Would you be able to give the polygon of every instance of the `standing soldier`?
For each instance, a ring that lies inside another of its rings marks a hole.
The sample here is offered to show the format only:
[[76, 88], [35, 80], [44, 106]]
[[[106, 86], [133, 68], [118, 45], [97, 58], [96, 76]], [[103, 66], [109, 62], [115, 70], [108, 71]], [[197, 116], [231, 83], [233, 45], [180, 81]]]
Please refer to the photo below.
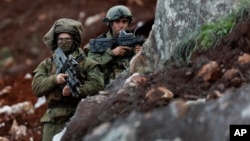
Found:
[[73, 96], [68, 85], [65, 85], [69, 76], [69, 74], [65, 73], [61, 73], [57, 74], [56, 71], [57, 66], [54, 62], [54, 58], [52, 57], [48, 58], [41, 62], [38, 66], [34, 71], [34, 77], [32, 83], [32, 89], [34, 93], [37, 97], [45, 96], [48, 108], [44, 115], [42, 116], [41, 121], [43, 124], [43, 134], [42, 141], [51, 141], [54, 135], [58, 133], [63, 129], [65, 125], [73, 115], [80, 100], [86, 96], [98, 94], [98, 91], [103, 89], [104, 85], [103, 76], [102, 72], [100, 70], [100, 64], [93, 60], [85, 57], [82, 48], [80, 47], [82, 43], [83, 26], [80, 22], [70, 19], [63, 18], [56, 21], [54, 24], [44, 37], [43, 40], [47, 47], [51, 49], [54, 56], [55, 50], [60, 47], [63, 52], [66, 56], [72, 55], [77, 60], [76, 73], [76, 78], [80, 81], [79, 89], [81, 94], [77, 97]]
[[[121, 73], [121, 72], [128, 71], [129, 66], [129, 62], [135, 54], [139, 52], [141, 50], [141, 46], [136, 46], [135, 48], [131, 49], [130, 47], [126, 46], [121, 46], [111, 47], [106, 50], [107, 51], [95, 53], [88, 51], [90, 45], [86, 45], [85, 48], [86, 49], [88, 53], [88, 57], [93, 59], [100, 63], [103, 66], [104, 70], [104, 81], [105, 85], [109, 84], [113, 79], [117, 77], [117, 75]], [[111, 7], [108, 11], [106, 15], [106, 17], [103, 21], [106, 23], [110, 30], [98, 37], [103, 38], [117, 38], [119, 35], [120, 31], [124, 30], [128, 30], [127, 29], [129, 25], [132, 21], [132, 15], [130, 10], [126, 7], [122, 5], [116, 5], [118, 6]]]

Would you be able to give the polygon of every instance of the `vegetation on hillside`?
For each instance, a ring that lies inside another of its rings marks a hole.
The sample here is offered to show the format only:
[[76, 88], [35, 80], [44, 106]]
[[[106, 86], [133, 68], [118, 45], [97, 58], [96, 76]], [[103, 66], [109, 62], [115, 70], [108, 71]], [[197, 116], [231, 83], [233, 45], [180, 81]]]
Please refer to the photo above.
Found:
[[176, 49], [173, 57], [175, 63], [187, 63], [192, 55], [193, 52], [199, 49], [200, 50], [207, 51], [212, 48], [215, 48], [220, 42], [222, 38], [229, 34], [232, 29], [236, 23], [240, 22], [241, 20], [245, 18], [250, 17], [250, 1], [248, 0], [242, 0], [239, 5], [237, 9], [228, 15], [226, 17], [213, 22], [208, 23], [201, 25], [200, 29], [199, 29], [193, 33], [189, 37], [185, 39], [178, 45]]

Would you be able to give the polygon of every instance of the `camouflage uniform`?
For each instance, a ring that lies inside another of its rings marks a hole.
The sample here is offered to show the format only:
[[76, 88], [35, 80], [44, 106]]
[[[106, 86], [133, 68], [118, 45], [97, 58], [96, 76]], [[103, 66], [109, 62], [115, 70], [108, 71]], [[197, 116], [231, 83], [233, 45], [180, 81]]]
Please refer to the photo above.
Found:
[[[122, 57], [117, 57], [113, 55], [111, 47], [102, 53], [94, 53], [88, 52], [88, 57], [100, 63], [104, 69], [104, 79], [105, 85], [106, 85], [112, 81], [114, 79], [120, 74], [123, 73], [127, 73], [129, 67], [129, 63], [132, 58], [135, 54], [134, 50], [126, 52], [126, 55]], [[111, 33], [111, 31], [108, 31], [108, 32], [99, 37], [114, 38]], [[89, 45], [87, 45], [86, 48], [89, 48]]]
[[[65, 125], [73, 115], [75, 112], [77, 105], [81, 99], [89, 95], [93, 95], [98, 94], [98, 91], [103, 89], [104, 85], [103, 74], [100, 70], [100, 64], [93, 60], [88, 58], [85, 58], [77, 64], [76, 75], [80, 82], [80, 89], [81, 93], [79, 98], [71, 96], [62, 96], [62, 90], [59, 84], [56, 83], [56, 67], [52, 57], [50, 57], [41, 62], [38, 66], [34, 71], [34, 77], [32, 83], [32, 89], [34, 93], [37, 97], [45, 96], [48, 104], [48, 108], [42, 117], [41, 120], [44, 126], [43, 133], [43, 141], [51, 141], [54, 135], [61, 131]], [[62, 29], [62, 33], [66, 30], [73, 33], [78, 33], [80, 37], [77, 45], [80, 45], [82, 42], [82, 33], [83, 31], [81, 23], [70, 19], [59, 19], [55, 23], [50, 30], [44, 37], [44, 41], [47, 47], [48, 47], [54, 51], [55, 49], [54, 40], [56, 39], [55, 28]], [[83, 54], [83, 50], [78, 46], [73, 51], [71, 54], [75, 57], [77, 57]]]
[[[100, 53], [91, 53], [89, 50], [89, 44], [84, 47], [87, 54], [89, 58], [93, 59], [100, 63], [103, 66], [104, 70], [104, 82], [106, 86], [109, 83], [118, 76], [118, 74], [122, 73], [122, 72], [126, 73], [128, 72], [129, 64], [130, 61], [135, 54], [135, 50], [127, 51], [125, 55], [121, 57], [116, 56], [112, 53], [112, 49], [114, 48], [111, 47], [104, 52]], [[122, 18], [126, 18], [128, 19], [128, 23], [130, 24], [132, 20], [132, 16], [130, 11], [127, 7], [120, 5], [116, 5], [118, 6], [111, 7], [108, 11], [106, 17], [103, 21], [107, 24], [110, 29], [108, 32], [101, 35], [100, 38], [115, 38], [115, 37], [112, 33], [111, 23], [115, 20]]]

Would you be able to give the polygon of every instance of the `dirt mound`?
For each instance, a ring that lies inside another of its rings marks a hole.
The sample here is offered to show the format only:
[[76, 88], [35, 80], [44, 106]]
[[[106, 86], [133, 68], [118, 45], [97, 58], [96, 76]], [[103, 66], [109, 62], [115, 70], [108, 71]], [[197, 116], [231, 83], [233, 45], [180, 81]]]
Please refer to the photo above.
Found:
[[212, 99], [220, 96], [220, 94], [233, 87], [239, 87], [245, 83], [249, 83], [250, 78], [248, 74], [250, 66], [249, 61], [250, 46], [249, 42], [250, 36], [249, 32], [250, 23], [249, 19], [246, 19], [238, 23], [237, 23], [230, 33], [225, 37], [215, 46], [211, 50], [207, 51], [198, 50], [194, 52], [191, 58], [190, 63], [185, 66], [168, 66], [160, 73], [157, 74], [160, 76], [154, 76], [152, 81], [161, 83], [165, 83], [167, 88], [169, 88], [176, 96], [176, 98], [191, 99], [208, 98]]

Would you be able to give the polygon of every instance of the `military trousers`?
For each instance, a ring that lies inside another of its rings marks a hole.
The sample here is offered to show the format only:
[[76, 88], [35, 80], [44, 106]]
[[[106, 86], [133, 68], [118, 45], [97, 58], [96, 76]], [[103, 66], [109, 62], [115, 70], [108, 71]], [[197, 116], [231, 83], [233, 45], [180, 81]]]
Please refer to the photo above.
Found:
[[55, 108], [51, 108], [47, 109], [46, 113], [45, 113], [41, 119], [41, 121], [43, 124], [43, 134], [42, 141], [52, 141], [54, 135], [55, 135], [61, 131], [62, 131], [66, 124], [70, 119], [73, 115], [75, 111], [75, 108], [69, 108], [63, 107], [65, 108], [57, 107]]
[[55, 135], [61, 131], [62, 131], [66, 124], [66, 122], [64, 123], [44, 123], [43, 128], [43, 132], [42, 141], [52, 141], [54, 135]]

